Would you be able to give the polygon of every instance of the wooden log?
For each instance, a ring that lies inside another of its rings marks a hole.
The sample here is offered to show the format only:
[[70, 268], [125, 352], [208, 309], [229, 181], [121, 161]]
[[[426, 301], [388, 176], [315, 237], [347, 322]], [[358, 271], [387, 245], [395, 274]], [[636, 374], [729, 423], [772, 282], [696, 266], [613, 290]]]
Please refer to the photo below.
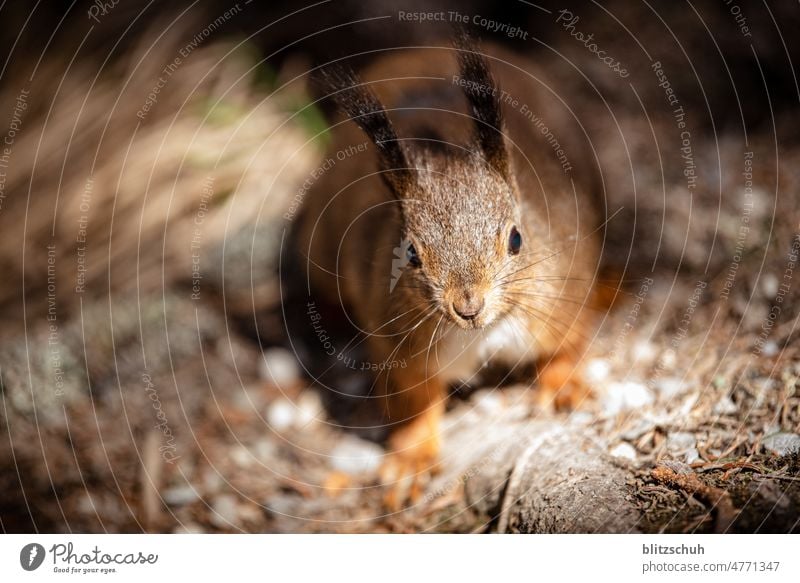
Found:
[[540, 420], [512, 419], [519, 413], [512, 410], [487, 423], [472, 423], [472, 411], [446, 429], [442, 474], [435, 479], [428, 491], [428, 501], [435, 505], [436, 498], [448, 501], [442, 514], [451, 528], [455, 522], [477, 531], [545, 533], [639, 532], [640, 516], [630, 484], [633, 472], [606, 453], [606, 445], [592, 440], [583, 424], [553, 418]]

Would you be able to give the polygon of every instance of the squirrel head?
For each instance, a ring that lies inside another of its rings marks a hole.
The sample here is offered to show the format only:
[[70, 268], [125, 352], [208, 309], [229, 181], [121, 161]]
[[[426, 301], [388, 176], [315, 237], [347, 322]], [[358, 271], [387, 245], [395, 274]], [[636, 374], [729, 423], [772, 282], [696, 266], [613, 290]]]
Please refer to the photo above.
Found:
[[468, 147], [446, 144], [436, 147], [420, 147], [416, 140], [399, 140], [385, 109], [371, 89], [359, 80], [352, 71], [325, 71], [326, 82], [340, 109], [365, 132], [376, 146], [380, 174], [399, 203], [402, 227], [400, 257], [405, 264], [401, 282], [402, 293], [414, 295], [423, 303], [432, 303], [454, 323], [465, 329], [483, 328], [514, 308], [513, 296], [509, 296], [506, 280], [520, 269], [517, 258], [523, 245], [519, 197], [503, 135], [504, 126], [498, 89], [484, 57], [475, 49], [465, 32], [460, 32], [455, 41], [461, 77], [467, 81], [462, 86], [470, 108], [473, 130], [472, 144]]

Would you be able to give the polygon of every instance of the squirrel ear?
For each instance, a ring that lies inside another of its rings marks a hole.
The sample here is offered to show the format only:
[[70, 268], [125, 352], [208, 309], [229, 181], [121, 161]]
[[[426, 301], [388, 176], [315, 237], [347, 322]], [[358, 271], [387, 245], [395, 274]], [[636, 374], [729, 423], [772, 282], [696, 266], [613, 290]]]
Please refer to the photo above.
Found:
[[484, 156], [491, 166], [505, 178], [510, 178], [509, 162], [503, 135], [504, 127], [500, 98], [500, 91], [489, 70], [488, 64], [465, 29], [461, 27], [456, 30], [454, 45], [457, 50], [461, 78], [466, 81], [462, 86], [470, 105], [474, 119], [477, 141]]
[[410, 189], [414, 176], [405, 151], [384, 108], [373, 91], [363, 83], [354, 71], [348, 67], [341, 66], [328, 67], [321, 71], [320, 80], [325, 92], [331, 96], [340, 110], [359, 126], [375, 145], [378, 151], [379, 165], [382, 177], [398, 198]]

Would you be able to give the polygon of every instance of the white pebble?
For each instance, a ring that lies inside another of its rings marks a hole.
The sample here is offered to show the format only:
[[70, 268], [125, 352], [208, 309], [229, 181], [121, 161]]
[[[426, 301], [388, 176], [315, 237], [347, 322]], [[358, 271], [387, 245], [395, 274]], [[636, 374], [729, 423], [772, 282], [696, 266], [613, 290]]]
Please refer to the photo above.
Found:
[[496, 391], [482, 390], [475, 394], [473, 398], [477, 409], [484, 414], [489, 415], [498, 414], [503, 408], [502, 400]]
[[633, 355], [635, 360], [641, 363], [647, 364], [653, 361], [656, 355], [656, 351], [653, 345], [646, 341], [642, 341], [635, 344], [633, 348]]
[[674, 368], [677, 358], [674, 350], [668, 348], [661, 356], [660, 362], [662, 366], [668, 369]]
[[765, 274], [761, 279], [761, 288], [764, 294], [768, 298], [773, 298], [777, 295], [779, 283], [777, 277], [773, 274]]
[[631, 381], [617, 382], [610, 383], [606, 392], [603, 398], [604, 411], [609, 414], [615, 414], [625, 410], [640, 408], [652, 403], [654, 399], [652, 394], [643, 384]]
[[787, 455], [800, 450], [800, 435], [786, 432], [780, 432], [766, 437], [762, 442], [763, 447], [768, 451], [773, 454], [781, 456]]
[[596, 358], [589, 361], [586, 366], [585, 375], [586, 380], [590, 383], [599, 383], [605, 380], [608, 376], [611, 370], [611, 364], [605, 359]]
[[309, 390], [304, 392], [297, 400], [297, 415], [296, 422], [299, 428], [303, 428], [311, 424], [321, 418], [323, 413], [323, 407], [319, 395], [314, 391]]
[[717, 403], [714, 407], [713, 412], [718, 415], [735, 414], [738, 410], [737, 405], [733, 402], [729, 396], [725, 396], [717, 402]]
[[682, 453], [696, 446], [696, 440], [693, 434], [685, 432], [675, 432], [668, 435], [666, 444], [668, 450], [674, 453]]
[[230, 454], [231, 458], [237, 466], [244, 468], [251, 466], [255, 461], [254, 456], [250, 453], [246, 447], [240, 445], [231, 449]]
[[216, 497], [213, 503], [210, 518], [211, 523], [219, 528], [226, 529], [232, 529], [238, 522], [238, 503], [234, 496], [224, 494]]
[[661, 398], [670, 398], [684, 391], [685, 386], [681, 380], [675, 377], [666, 377], [656, 381], [655, 386], [658, 391]]
[[762, 355], [769, 358], [776, 356], [780, 351], [779, 347], [776, 342], [770, 340], [770, 341], [765, 342], [762, 348]]
[[569, 419], [573, 426], [586, 426], [595, 420], [595, 416], [587, 411], [575, 411], [570, 414]]
[[170, 506], [182, 506], [195, 501], [200, 497], [196, 490], [192, 487], [187, 485], [188, 486], [179, 486], [167, 489], [162, 494], [163, 501]]
[[700, 456], [698, 451], [695, 447], [690, 449], [685, 452], [685, 464], [691, 464], [698, 460]]
[[288, 351], [282, 348], [271, 348], [264, 351], [260, 365], [260, 372], [262, 377], [269, 382], [280, 387], [284, 387], [299, 379], [299, 370], [297, 362], [294, 356]]
[[253, 448], [253, 452], [257, 459], [263, 463], [270, 461], [275, 456], [276, 448], [275, 443], [268, 439], [264, 438], [255, 443]]
[[330, 452], [330, 464], [334, 470], [353, 475], [367, 474], [376, 472], [382, 462], [384, 452], [382, 448], [376, 444], [353, 436], [347, 436], [342, 438]]
[[284, 398], [279, 398], [272, 403], [267, 409], [266, 418], [268, 423], [273, 430], [280, 432], [284, 431], [293, 426], [297, 418], [296, 407], [291, 402]]
[[610, 455], [614, 457], [628, 459], [632, 461], [636, 460], [637, 456], [635, 448], [630, 444], [626, 442], [622, 442], [610, 450]]

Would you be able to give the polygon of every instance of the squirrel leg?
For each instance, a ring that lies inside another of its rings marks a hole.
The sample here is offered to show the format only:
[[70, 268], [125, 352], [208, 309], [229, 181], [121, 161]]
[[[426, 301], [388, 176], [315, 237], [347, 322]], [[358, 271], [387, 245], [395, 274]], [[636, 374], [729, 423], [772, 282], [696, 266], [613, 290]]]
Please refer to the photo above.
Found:
[[579, 359], [564, 352], [560, 352], [545, 359], [541, 359], [538, 365], [538, 386], [537, 401], [545, 408], [559, 411], [576, 409], [591, 396], [591, 391], [581, 376]]
[[436, 473], [440, 447], [439, 426], [444, 410], [444, 386], [438, 378], [421, 375], [410, 366], [406, 369], [395, 369], [379, 378], [378, 382], [386, 385], [385, 398], [389, 423], [397, 423], [390, 433], [386, 458], [380, 472], [381, 481], [386, 489], [384, 504], [391, 511], [398, 511], [408, 502], [415, 502], [421, 497], [422, 491], [431, 474]]

